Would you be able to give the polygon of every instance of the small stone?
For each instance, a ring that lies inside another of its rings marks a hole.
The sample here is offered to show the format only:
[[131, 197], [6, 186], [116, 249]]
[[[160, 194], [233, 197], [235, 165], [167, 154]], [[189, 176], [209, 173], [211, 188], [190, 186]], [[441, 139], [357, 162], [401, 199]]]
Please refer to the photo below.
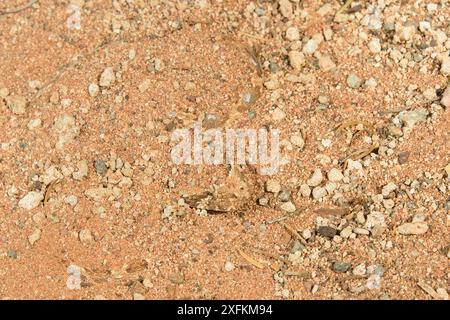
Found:
[[417, 124], [426, 121], [429, 113], [425, 108], [417, 108], [417, 109], [409, 111], [404, 111], [399, 113], [398, 117], [403, 124], [408, 128], [412, 128]]
[[43, 194], [38, 192], [33, 191], [28, 193], [18, 202], [19, 207], [23, 208], [27, 210], [31, 210], [39, 206], [39, 205], [44, 198]]
[[290, 137], [290, 140], [292, 144], [300, 149], [303, 149], [305, 142], [301, 134], [295, 134]]
[[311, 190], [309, 186], [306, 184], [302, 184], [299, 189], [299, 194], [304, 197], [307, 198], [309, 198], [311, 194]]
[[289, 52], [289, 61], [291, 66], [296, 70], [300, 70], [305, 64], [305, 59], [304, 54], [296, 50], [293, 50]]
[[402, 165], [403, 164], [404, 164], [408, 161], [409, 157], [409, 152], [401, 152], [400, 154], [399, 152], [398, 159], [398, 163]]
[[334, 262], [332, 266], [332, 270], [335, 272], [340, 273], [344, 273], [348, 271], [351, 267], [351, 264], [343, 262]]
[[333, 168], [328, 172], [327, 177], [328, 175], [328, 180], [332, 182], [337, 182], [341, 181], [344, 177], [342, 173], [339, 169]]
[[321, 34], [317, 34], [307, 41], [303, 47], [302, 52], [306, 55], [312, 55], [317, 49], [320, 44], [323, 40], [323, 36]]
[[8, 250], [7, 255], [8, 257], [13, 259], [17, 259], [17, 252], [14, 250]]
[[114, 71], [112, 67], [107, 67], [103, 72], [100, 77], [99, 85], [102, 87], [109, 87], [115, 82], [116, 78]]
[[271, 179], [266, 182], [266, 191], [276, 194], [278, 194], [281, 190], [281, 185], [279, 181], [275, 179]]
[[367, 266], [363, 263], [358, 265], [352, 270], [353, 275], [357, 276], [361, 276], [361, 277], [365, 275], [367, 270], [366, 267]]
[[88, 229], [84, 229], [79, 232], [79, 237], [80, 241], [85, 243], [93, 240], [93, 237], [91, 231]]
[[88, 165], [86, 160], [81, 160], [83, 161], [79, 161], [77, 165], [78, 167], [78, 171], [74, 172], [72, 175], [72, 177], [76, 180], [81, 180], [88, 175]]
[[230, 272], [235, 269], [235, 267], [233, 263], [229, 261], [227, 261], [224, 266], [224, 270], [227, 272]]
[[101, 160], [102, 159], [98, 159], [94, 161], [94, 165], [95, 169], [98, 174], [102, 175], [106, 174], [107, 170], [107, 167], [105, 161]]
[[370, 51], [370, 52], [374, 53], [378, 53], [381, 51], [381, 47], [380, 40], [378, 38], [374, 38], [368, 43], [368, 47]]
[[302, 237], [306, 240], [310, 239], [312, 237], [312, 233], [311, 230], [307, 229], [304, 229], [302, 233]]
[[329, 55], [323, 55], [319, 57], [318, 62], [319, 67], [322, 71], [327, 72], [334, 70], [336, 68], [336, 64], [333, 61]]
[[258, 199], [258, 204], [261, 206], [267, 206], [269, 204], [269, 200], [267, 198], [263, 197]]
[[34, 245], [40, 238], [41, 234], [41, 230], [39, 229], [35, 229], [32, 234], [28, 236], [28, 240], [31, 245]]
[[390, 182], [382, 188], [382, 194], [385, 198], [389, 196], [391, 192], [395, 191], [398, 188], [396, 184], [392, 182]]
[[321, 236], [326, 237], [331, 239], [332, 238], [337, 234], [337, 230], [335, 228], [327, 226], [321, 226], [318, 228], [318, 232]]
[[444, 92], [442, 96], [442, 98], [440, 102], [444, 107], [449, 108], [450, 108], [450, 86], [448, 86], [446, 90]]
[[26, 112], [27, 102], [26, 98], [16, 95], [12, 95], [14, 96], [10, 96], [6, 97], [6, 104], [9, 109], [15, 114], [23, 114]]
[[343, 238], [349, 238], [352, 233], [352, 227], [350, 226], [345, 227], [342, 231], [341, 229], [340, 236]]
[[354, 228], [353, 231], [355, 234], [362, 235], [369, 235], [370, 233], [367, 229], [356, 227], [358, 228]]
[[293, 27], [289, 27], [286, 31], [286, 39], [290, 41], [296, 41], [300, 39], [300, 35], [299, 31], [297, 27], [291, 26]]
[[427, 224], [422, 222], [415, 222], [411, 223], [405, 223], [398, 227], [397, 231], [401, 234], [404, 235], [419, 235], [423, 234], [427, 232], [429, 228]]
[[307, 180], [307, 184], [312, 187], [316, 187], [317, 186], [322, 182], [323, 178], [322, 172], [320, 168], [316, 169], [309, 179]]
[[93, 83], [91, 83], [90, 85], [89, 83], [88, 89], [89, 95], [92, 97], [96, 97], [98, 95], [99, 91], [99, 86], [97, 84]]
[[28, 122], [27, 127], [29, 130], [33, 130], [41, 126], [42, 122], [41, 119], [37, 118], [39, 119], [33, 119]]
[[133, 294], [133, 300], [145, 300], [145, 297], [141, 294], [136, 292], [134, 293]]
[[440, 72], [445, 76], [449, 76], [450, 74], [450, 56], [446, 56], [442, 58]]
[[170, 206], [167, 206], [163, 209], [161, 218], [163, 219], [167, 219], [168, 218], [172, 215], [173, 211], [173, 207], [169, 205]]
[[77, 203], [78, 202], [78, 198], [74, 195], [69, 195], [64, 198], [64, 201], [65, 203], [70, 205], [71, 206], [75, 206]]
[[348, 87], [355, 89], [359, 88], [361, 86], [362, 82], [362, 81], [358, 76], [354, 74], [349, 74], [347, 78], [347, 83]]
[[177, 272], [175, 273], [171, 273], [168, 278], [173, 283], [179, 285], [184, 283], [184, 275], [181, 273]]
[[1, 99], [5, 99], [9, 94], [9, 90], [7, 88], [3, 87], [4, 88], [0, 88], [0, 97]]
[[279, 0], [279, 9], [282, 16], [286, 18], [290, 18], [291, 17], [293, 13], [293, 9], [292, 4], [289, 0]]
[[293, 203], [289, 201], [290, 202], [286, 202], [284, 203], [279, 207], [284, 211], [285, 211], [289, 213], [292, 213], [296, 211], [296, 207]]
[[278, 200], [282, 202], [286, 202], [290, 200], [291, 196], [291, 192], [289, 190], [285, 189], [281, 190], [281, 191], [278, 196]]
[[412, 39], [412, 38], [415, 34], [417, 29], [415, 28], [417, 27], [411, 24], [410, 25], [404, 26], [403, 27], [399, 29], [399, 39], [404, 41], [408, 41]]
[[327, 194], [327, 192], [325, 188], [321, 187], [315, 187], [312, 191], [312, 195], [315, 200], [318, 200], [326, 196]]
[[424, 98], [428, 101], [426, 102], [433, 102], [438, 99], [437, 98], [436, 90], [432, 88], [428, 88], [430, 89], [426, 89], [423, 93]]

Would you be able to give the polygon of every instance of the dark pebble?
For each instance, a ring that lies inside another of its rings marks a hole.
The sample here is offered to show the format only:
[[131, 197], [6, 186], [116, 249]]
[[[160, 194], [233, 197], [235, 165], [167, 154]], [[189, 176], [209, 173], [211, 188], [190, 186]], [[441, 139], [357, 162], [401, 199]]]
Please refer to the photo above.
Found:
[[344, 273], [348, 271], [350, 269], [351, 265], [351, 264], [343, 262], [334, 262], [332, 266], [332, 270], [338, 273]]
[[101, 175], [103, 175], [107, 172], [107, 168], [106, 163], [102, 160], [95, 160], [94, 163], [95, 168], [97, 173]]
[[337, 230], [334, 228], [327, 226], [322, 226], [318, 228], [318, 232], [321, 236], [329, 238], [332, 238], [337, 234]]

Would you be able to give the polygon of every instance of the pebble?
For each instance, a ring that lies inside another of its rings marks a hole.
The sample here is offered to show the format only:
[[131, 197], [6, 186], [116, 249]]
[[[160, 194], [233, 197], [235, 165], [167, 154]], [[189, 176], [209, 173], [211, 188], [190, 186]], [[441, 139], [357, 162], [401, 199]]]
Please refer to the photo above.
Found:
[[405, 223], [399, 226], [397, 230], [400, 234], [405, 235], [419, 235], [423, 234], [427, 232], [429, 228], [427, 224], [422, 222], [414, 222], [410, 223]]
[[75, 206], [77, 203], [78, 202], [78, 198], [74, 195], [69, 195], [64, 198], [64, 201], [65, 203], [70, 205], [71, 206]]
[[28, 236], [28, 240], [31, 245], [34, 245], [40, 238], [41, 234], [41, 230], [39, 229], [35, 229], [32, 234]]
[[105, 161], [101, 160], [102, 159], [98, 159], [94, 161], [94, 165], [95, 169], [98, 174], [102, 175], [106, 174], [107, 170], [107, 167]]
[[6, 97], [6, 104], [9, 109], [15, 114], [25, 114], [27, 105], [27, 101], [24, 97], [16, 95], [14, 95]]
[[33, 130], [41, 126], [42, 122], [41, 119], [37, 118], [38, 119], [33, 119], [28, 122], [27, 127], [29, 130]]
[[82, 229], [79, 233], [79, 238], [81, 242], [89, 242], [93, 240], [93, 237], [91, 231], [88, 229]]
[[321, 187], [315, 187], [312, 191], [312, 195], [315, 200], [318, 200], [326, 196], [327, 194], [327, 192], [325, 188]]
[[378, 38], [374, 38], [368, 43], [368, 47], [371, 53], [377, 53], [381, 52], [381, 44], [379, 39]]
[[279, 0], [279, 9], [282, 16], [286, 18], [290, 18], [292, 16], [293, 12], [293, 7], [291, 2], [289, 1], [291, 0]]
[[344, 273], [348, 271], [351, 267], [351, 264], [344, 262], [334, 262], [332, 266], [332, 270], [338, 273]]
[[394, 191], [398, 188], [396, 184], [392, 182], [390, 182], [382, 188], [382, 194], [386, 199], [390, 194], [390, 193]]
[[442, 58], [440, 72], [445, 76], [449, 76], [450, 74], [450, 56], [445, 56]]
[[305, 59], [304, 54], [296, 50], [293, 50], [289, 52], [289, 61], [291, 66], [296, 70], [300, 70], [305, 64]]
[[300, 35], [299, 31], [297, 27], [291, 26], [286, 31], [286, 39], [290, 41], [296, 41], [300, 39]]
[[323, 36], [321, 34], [317, 34], [307, 41], [303, 47], [302, 52], [307, 55], [312, 55], [317, 49], [320, 44], [323, 40]]
[[444, 107], [449, 108], [450, 108], [450, 86], [448, 86], [446, 90], [444, 92], [442, 96], [442, 98], [440, 102]]
[[307, 184], [312, 187], [316, 187], [317, 186], [322, 182], [323, 178], [322, 172], [321, 169], [317, 168], [313, 173], [309, 179], [307, 180]]
[[55, 146], [59, 149], [63, 148], [65, 144], [67, 144], [74, 140], [80, 133], [80, 128], [76, 125], [76, 121], [74, 117], [69, 114], [61, 114], [56, 120], [54, 124], [53, 128], [58, 134], [58, 140]]
[[302, 184], [299, 189], [299, 193], [302, 194], [300, 195], [306, 198], [309, 198], [311, 194], [311, 188], [306, 184]]
[[328, 72], [333, 70], [336, 69], [336, 65], [333, 61], [331, 57], [328, 55], [321, 55], [318, 60], [318, 64], [320, 69], [325, 72]]
[[349, 238], [352, 233], [352, 227], [350, 226], [349, 226], [345, 227], [345, 228], [341, 230], [340, 235], [343, 238]]
[[355, 89], [359, 88], [361, 86], [362, 82], [362, 81], [358, 76], [354, 74], [350, 74], [349, 76], [348, 74], [347, 81], [346, 80], [348, 87]]
[[99, 85], [102, 87], [109, 87], [115, 82], [116, 78], [114, 71], [112, 67], [107, 67], [102, 73], [100, 77]]
[[39, 205], [44, 198], [43, 194], [39, 192], [32, 191], [28, 193], [18, 202], [19, 207], [23, 208], [27, 210], [31, 210], [39, 206]]
[[281, 191], [278, 196], [278, 200], [282, 202], [286, 202], [290, 200], [291, 196], [291, 192], [289, 190], [285, 189], [281, 190]]
[[329, 181], [333, 182], [337, 182], [341, 181], [344, 177], [342, 173], [339, 169], [333, 168], [331, 169], [330, 169], [327, 175]]
[[17, 252], [14, 250], [8, 250], [7, 255], [8, 257], [13, 259], [17, 259]]
[[275, 179], [271, 179], [267, 181], [266, 182], [266, 191], [270, 192], [274, 194], [278, 194], [281, 190], [281, 185], [279, 181]]
[[285, 202], [279, 207], [284, 211], [285, 211], [289, 213], [292, 213], [296, 211], [296, 207], [293, 203], [289, 201], [290, 202]]
[[235, 269], [235, 267], [233, 263], [229, 261], [227, 261], [224, 266], [224, 270], [227, 272], [230, 272]]
[[366, 266], [363, 262], [362, 264], [357, 265], [352, 271], [353, 275], [358, 276], [363, 276], [365, 275], [367, 271]]
[[97, 84], [93, 83], [91, 83], [88, 87], [88, 91], [90, 96], [92, 97], [96, 97], [98, 95], [99, 91], [99, 86]]
[[337, 234], [337, 230], [335, 228], [328, 226], [320, 226], [317, 231], [321, 236], [326, 237], [331, 239], [332, 238]]
[[295, 146], [300, 149], [303, 149], [305, 142], [301, 134], [295, 134], [290, 137], [290, 139], [291, 143]]
[[404, 126], [408, 128], [412, 128], [417, 124], [426, 121], [426, 119], [429, 113], [425, 108], [417, 108], [417, 109], [409, 111], [405, 111], [401, 112], [398, 116], [400, 121], [404, 124]]

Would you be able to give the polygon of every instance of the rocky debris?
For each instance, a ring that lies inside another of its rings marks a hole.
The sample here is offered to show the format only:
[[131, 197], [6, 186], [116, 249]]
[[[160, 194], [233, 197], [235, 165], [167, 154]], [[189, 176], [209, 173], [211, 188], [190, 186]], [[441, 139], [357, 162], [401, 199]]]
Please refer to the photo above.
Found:
[[81, 242], [85, 243], [87, 242], [91, 242], [93, 240], [93, 236], [90, 230], [88, 229], [82, 229], [79, 233], [79, 238]]
[[357, 75], [352, 73], [353, 74], [348, 75], [347, 79], [347, 83], [348, 87], [353, 88], [351, 89], [356, 89], [360, 87], [362, 83], [362, 81]]
[[306, 60], [305, 59], [304, 54], [296, 50], [293, 50], [289, 52], [289, 61], [292, 68], [296, 70], [300, 70], [305, 64]]
[[331, 168], [327, 174], [328, 180], [332, 182], [337, 182], [341, 181], [344, 177], [342, 173], [339, 169], [333, 168]]
[[296, 207], [292, 202], [288, 201], [289, 202], [286, 202], [280, 205], [281, 210], [285, 211], [289, 213], [292, 213], [296, 211]]
[[116, 80], [116, 76], [112, 67], [108, 67], [106, 68], [105, 68], [100, 77], [99, 83], [100, 87], [110, 87]]
[[351, 264], [345, 262], [341, 262], [337, 261], [332, 264], [332, 270], [337, 273], [344, 273], [348, 271], [351, 268]]
[[66, 113], [59, 116], [54, 123], [53, 128], [58, 135], [58, 140], [55, 146], [57, 149], [61, 149], [67, 144], [71, 142], [78, 136], [80, 132], [80, 128], [76, 124], [75, 117]]
[[318, 200], [326, 196], [327, 194], [327, 190], [325, 188], [321, 187], [315, 187], [312, 191], [312, 195], [315, 200]]
[[281, 185], [278, 180], [274, 179], [269, 179], [271, 180], [266, 181], [266, 191], [270, 192], [274, 194], [278, 194], [281, 190]]
[[77, 204], [78, 200], [78, 198], [74, 195], [69, 195], [64, 198], [64, 202], [69, 205], [73, 207], [74, 206]]
[[299, 31], [297, 27], [292, 26], [288, 28], [287, 27], [286, 34], [286, 39], [289, 41], [296, 41], [300, 39], [300, 35]]
[[39, 229], [35, 229], [32, 234], [31, 233], [28, 237], [28, 240], [31, 245], [33, 245], [40, 239], [41, 235], [41, 230]]
[[337, 231], [335, 228], [328, 226], [320, 226], [317, 231], [321, 236], [332, 239], [337, 233]]
[[425, 234], [428, 230], [429, 228], [427, 224], [422, 222], [413, 222], [411, 223], [405, 223], [401, 225], [397, 228], [398, 233], [402, 234], [403, 235], [418, 235]]
[[88, 88], [88, 92], [91, 97], [96, 97], [98, 95], [99, 91], [99, 86], [97, 84], [93, 83], [92, 83], [90, 84], [89, 84]]
[[96, 169], [97, 174], [102, 175], [102, 176], [106, 174], [107, 170], [107, 167], [106, 162], [100, 159], [98, 159], [94, 161], [95, 171]]
[[298, 133], [299, 134], [295, 134], [290, 137], [290, 142], [295, 146], [301, 150], [304, 148], [305, 142], [302, 135]]
[[447, 108], [450, 108], [450, 86], [448, 86], [444, 92], [442, 96], [441, 101], [440, 101], [443, 106]]
[[292, 3], [288, 0], [280, 0], [278, 1], [279, 5], [279, 10], [283, 17], [288, 18], [289, 18], [292, 16], [293, 12], [293, 7]]
[[39, 206], [39, 205], [42, 201], [44, 198], [43, 194], [39, 192], [32, 191], [28, 193], [18, 202], [19, 207], [23, 208], [27, 210], [31, 210]]
[[449, 76], [450, 74], [450, 56], [446, 55], [447, 56], [443, 56], [441, 60], [441, 65], [440, 72], [445, 76]]
[[228, 261], [227, 261], [224, 266], [224, 270], [227, 272], [230, 272], [234, 270], [235, 268], [234, 264], [232, 262]]
[[306, 55], [311, 55], [315, 53], [318, 47], [323, 40], [324, 40], [322, 35], [320, 34], [315, 34], [312, 38], [307, 41], [303, 47], [302, 52]]
[[96, 188], [92, 188], [88, 189], [85, 191], [85, 195], [89, 198], [97, 202], [99, 202], [103, 199], [111, 195], [112, 194], [112, 190], [104, 187], [98, 187]]
[[78, 167], [78, 171], [74, 172], [72, 175], [72, 177], [76, 180], [81, 180], [87, 176], [88, 174], [88, 165], [86, 160], [81, 160], [83, 161], [79, 161], [77, 165]]
[[328, 72], [336, 69], [336, 65], [332, 59], [329, 55], [321, 55], [318, 60], [318, 64], [320, 69], [325, 72]]
[[369, 47], [370, 52], [375, 53], [380, 53], [381, 51], [381, 44], [379, 39], [377, 38], [373, 38], [368, 44], [368, 49]]
[[400, 113], [398, 117], [405, 127], [409, 128], [413, 128], [416, 124], [426, 121], [429, 111], [423, 108], [418, 108], [418, 109], [410, 111], [404, 111]]
[[308, 186], [312, 187], [316, 187], [317, 186], [322, 182], [323, 178], [323, 177], [321, 169], [316, 169], [311, 176], [307, 181]]
[[385, 198], [389, 197], [390, 193], [398, 189], [398, 187], [395, 183], [391, 182], [390, 182], [382, 188], [382, 194]]
[[5, 100], [6, 100], [6, 104], [9, 109], [15, 114], [24, 114], [26, 111], [27, 105], [27, 101], [24, 97], [16, 95], [11, 95], [13, 96], [7, 96]]

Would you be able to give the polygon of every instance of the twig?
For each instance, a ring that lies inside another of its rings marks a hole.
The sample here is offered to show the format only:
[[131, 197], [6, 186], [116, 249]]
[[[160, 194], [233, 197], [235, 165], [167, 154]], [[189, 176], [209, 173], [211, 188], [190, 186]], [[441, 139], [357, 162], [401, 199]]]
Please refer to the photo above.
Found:
[[294, 237], [298, 240], [304, 245], [307, 246], [307, 243], [305, 239], [296, 231], [291, 227], [288, 225], [284, 223], [281, 223], [282, 226]]
[[336, 12], [335, 16], [341, 13], [350, 6], [353, 1], [354, 0], [347, 0], [341, 8]]
[[0, 11], [0, 15], [15, 14], [27, 9], [33, 5], [40, 0], [32, 0], [27, 3], [27, 4], [20, 6], [16, 8], [3, 11]]
[[256, 267], [260, 269], [264, 268], [264, 265], [258, 261], [248, 255], [240, 249], [237, 249], [238, 253], [248, 262]]
[[60, 179], [56, 179], [49, 183], [45, 191], [43, 202], [43, 206], [45, 206], [48, 201], [48, 199], [52, 190], [53, 190], [56, 185], [57, 184], [61, 181]]

